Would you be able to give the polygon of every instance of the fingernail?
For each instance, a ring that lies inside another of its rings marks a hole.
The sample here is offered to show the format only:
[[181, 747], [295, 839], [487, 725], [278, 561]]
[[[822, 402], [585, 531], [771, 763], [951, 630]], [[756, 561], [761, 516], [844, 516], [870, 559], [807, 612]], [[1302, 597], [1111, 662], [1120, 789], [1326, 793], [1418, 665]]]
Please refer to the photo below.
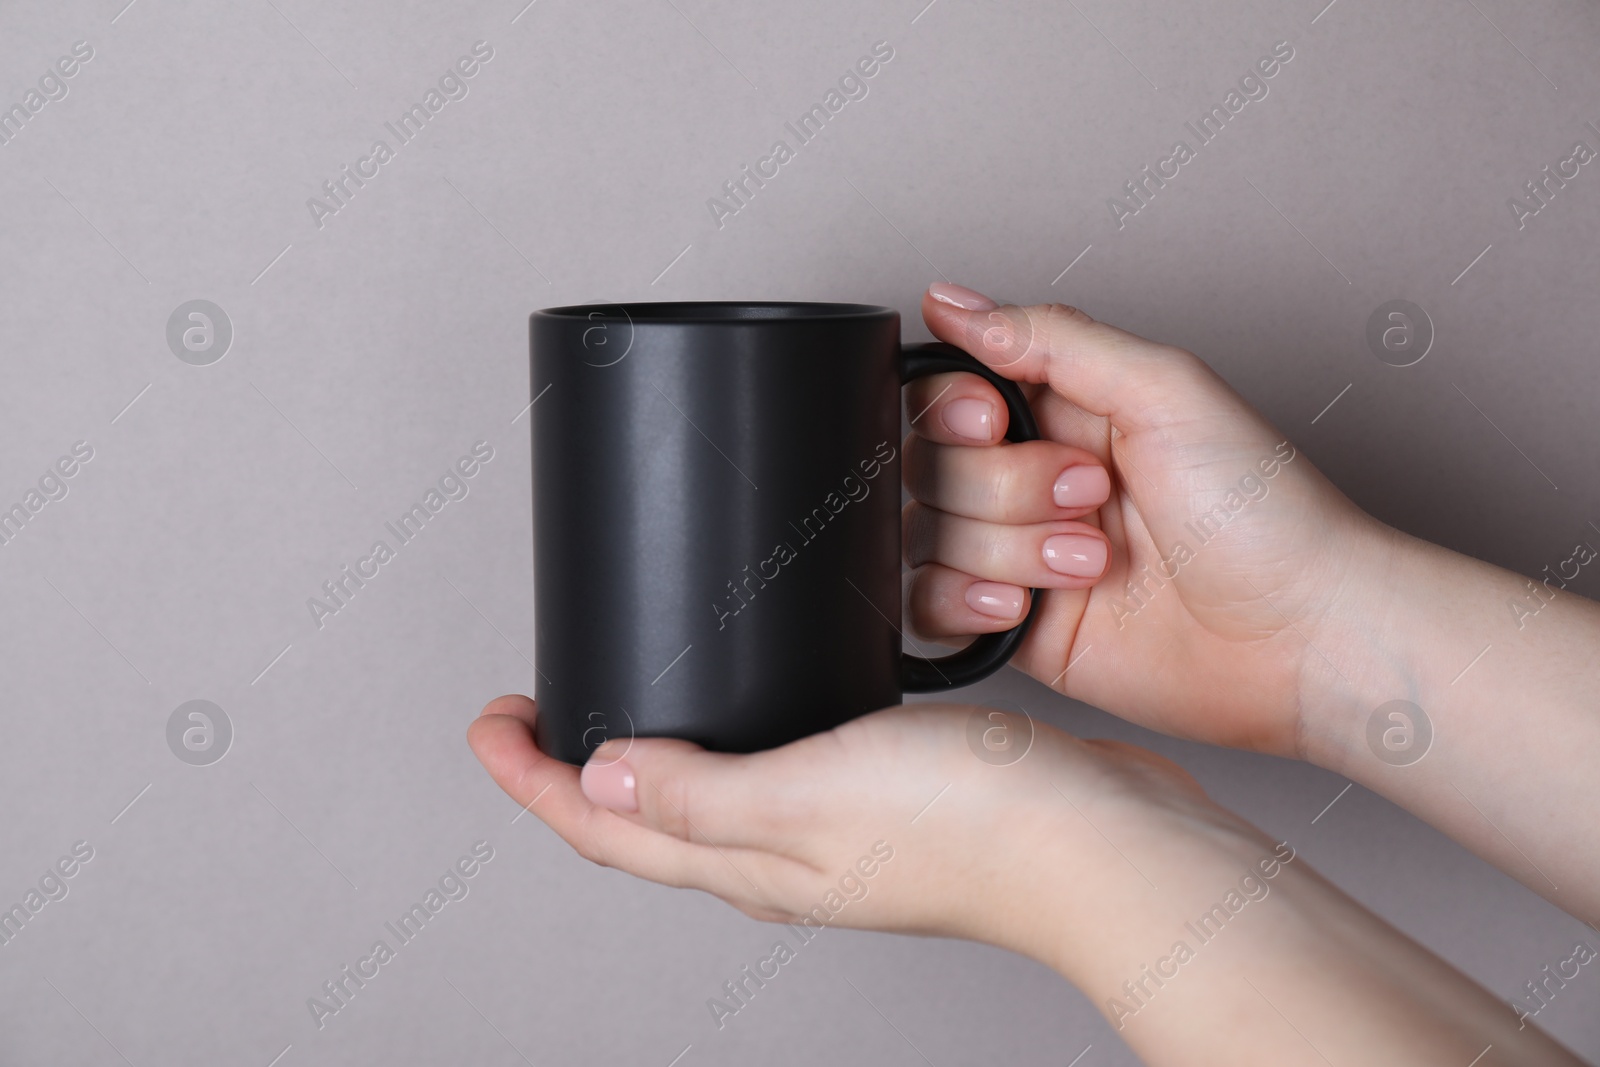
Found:
[[966, 590], [965, 599], [971, 608], [980, 613], [997, 619], [1014, 620], [1021, 616], [1023, 604], [1023, 590], [1017, 586], [989, 581], [977, 581]]
[[974, 398], [960, 398], [950, 402], [942, 409], [941, 420], [950, 432], [969, 439], [987, 442], [991, 440], [994, 414], [992, 406], [988, 402]]
[[1097, 506], [1109, 499], [1110, 487], [1109, 473], [1103, 467], [1092, 464], [1071, 466], [1063, 471], [1053, 485], [1054, 502], [1057, 506], [1070, 508]]
[[989, 298], [967, 287], [945, 282], [936, 282], [929, 286], [928, 293], [937, 301], [968, 311], [985, 311], [994, 309], [999, 305]]
[[1058, 534], [1047, 538], [1043, 546], [1043, 557], [1048, 567], [1058, 573], [1075, 577], [1092, 578], [1098, 577], [1105, 571], [1107, 563], [1107, 550], [1104, 542], [1091, 536], [1072, 534]]
[[636, 812], [638, 808], [636, 792], [636, 779], [633, 769], [623, 758], [608, 762], [597, 762], [592, 759], [583, 768], [580, 775], [580, 784], [583, 792], [590, 801], [602, 807], [623, 812]]

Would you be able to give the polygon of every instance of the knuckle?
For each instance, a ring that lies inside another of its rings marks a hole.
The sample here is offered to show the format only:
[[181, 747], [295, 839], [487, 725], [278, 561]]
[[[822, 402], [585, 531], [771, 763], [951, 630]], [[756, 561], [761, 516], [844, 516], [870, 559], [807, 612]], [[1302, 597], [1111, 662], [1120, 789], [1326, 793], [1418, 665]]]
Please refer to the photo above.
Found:
[[600, 867], [613, 867], [609, 849], [597, 829], [591, 814], [585, 816], [573, 838], [570, 842], [575, 851], [584, 859]]
[[977, 561], [980, 575], [1004, 573], [1004, 566], [1010, 554], [1010, 543], [1005, 531], [989, 529], [980, 536], [977, 548]]
[[903, 511], [903, 554], [906, 562], [912, 566], [920, 566], [931, 559], [936, 537], [937, 512], [913, 500]]
[[1095, 325], [1095, 320], [1076, 306], [1051, 302], [1042, 308], [1040, 330], [1047, 350], [1053, 352], [1075, 334], [1080, 333], [1084, 328]]
[[1159, 366], [1191, 383], [1210, 372], [1210, 368], [1194, 353], [1184, 348], [1167, 344], [1155, 344], [1149, 351], [1151, 357]]
[[690, 813], [691, 793], [686, 779], [674, 776], [663, 782], [650, 781], [651, 791], [655, 793], [650, 822], [661, 832], [685, 841], [692, 841], [693, 821]]
[[1081, 345], [1084, 328], [1095, 325], [1095, 321], [1082, 310], [1070, 305], [1052, 303], [1042, 308], [1041, 347], [1048, 358], [1054, 359], [1071, 356]]
[[1012, 449], [996, 450], [995, 468], [989, 477], [981, 481], [982, 502], [984, 506], [983, 514], [995, 521], [1009, 523], [1015, 521], [1023, 509], [1022, 501], [1027, 491], [1028, 472], [1019, 463], [1015, 462], [1016, 452]]
[[1045, 325], [1056, 328], [1080, 327], [1094, 324], [1095, 320], [1085, 312], [1076, 306], [1055, 302], [1042, 305]]

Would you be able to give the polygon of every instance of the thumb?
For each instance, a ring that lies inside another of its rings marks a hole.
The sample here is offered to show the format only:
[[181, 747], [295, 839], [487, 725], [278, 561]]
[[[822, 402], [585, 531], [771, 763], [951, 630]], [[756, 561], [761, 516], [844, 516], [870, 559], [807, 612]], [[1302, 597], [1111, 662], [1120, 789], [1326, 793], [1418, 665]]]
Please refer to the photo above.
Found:
[[665, 738], [633, 738], [608, 741], [596, 749], [581, 771], [580, 782], [583, 793], [594, 804], [617, 812], [635, 823], [685, 841], [720, 846], [763, 848], [772, 844], [769, 813], [776, 802], [773, 777], [761, 767], [763, 754], [738, 755], [708, 751], [691, 742]]
[[1056, 393], [1091, 414], [1106, 417], [1126, 435], [1196, 421], [1197, 416], [1226, 416], [1236, 431], [1240, 421], [1257, 426], [1264, 437], [1272, 435], [1270, 427], [1231, 387], [1194, 354], [1172, 346], [1157, 343], [1092, 318], [1078, 308], [1056, 303], [1026, 306], [1002, 305], [968, 288], [935, 282], [924, 297], [921, 311], [931, 332], [1014, 380], [1047, 384]]

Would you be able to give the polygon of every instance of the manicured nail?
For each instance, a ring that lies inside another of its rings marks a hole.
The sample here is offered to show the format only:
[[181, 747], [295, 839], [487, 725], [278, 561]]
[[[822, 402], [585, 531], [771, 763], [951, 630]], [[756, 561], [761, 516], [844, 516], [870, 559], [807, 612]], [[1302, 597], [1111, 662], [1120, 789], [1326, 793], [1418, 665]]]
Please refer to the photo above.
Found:
[[928, 293], [937, 301], [968, 311], [985, 311], [995, 309], [999, 304], [984, 295], [964, 286], [943, 282], [936, 282], [929, 286]]
[[989, 581], [977, 581], [970, 586], [965, 595], [968, 605], [977, 612], [997, 619], [1014, 620], [1021, 616], [1023, 605], [1023, 590], [1017, 586]]
[[608, 762], [591, 760], [583, 768], [580, 775], [580, 783], [583, 793], [591, 802], [609, 809], [624, 812], [636, 812], [638, 808], [636, 792], [636, 779], [633, 769], [623, 758]]
[[1110, 490], [1109, 474], [1103, 467], [1092, 464], [1071, 466], [1063, 471], [1053, 485], [1053, 498], [1057, 506], [1071, 508], [1099, 506], [1109, 498]]
[[1107, 563], [1107, 550], [1104, 542], [1091, 536], [1074, 534], [1058, 534], [1047, 538], [1043, 546], [1043, 557], [1048, 567], [1057, 573], [1082, 578], [1097, 578], [1105, 571]]
[[960, 436], [973, 440], [987, 442], [991, 440], [994, 416], [992, 405], [985, 401], [974, 398], [959, 398], [944, 406], [940, 418], [948, 430]]

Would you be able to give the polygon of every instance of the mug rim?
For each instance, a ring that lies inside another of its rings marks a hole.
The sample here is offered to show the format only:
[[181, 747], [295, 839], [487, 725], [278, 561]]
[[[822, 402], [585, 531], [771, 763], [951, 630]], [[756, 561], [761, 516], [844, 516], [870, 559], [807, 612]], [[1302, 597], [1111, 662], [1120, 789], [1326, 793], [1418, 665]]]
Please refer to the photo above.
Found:
[[724, 324], [734, 325], [787, 324], [802, 322], [855, 321], [878, 319], [899, 314], [896, 310], [885, 306], [845, 302], [810, 301], [722, 300], [694, 301], [690, 300], [599, 303], [556, 306], [539, 309], [530, 318], [560, 321], [592, 321], [599, 315], [603, 320], [656, 325], [689, 324], [699, 325]]

